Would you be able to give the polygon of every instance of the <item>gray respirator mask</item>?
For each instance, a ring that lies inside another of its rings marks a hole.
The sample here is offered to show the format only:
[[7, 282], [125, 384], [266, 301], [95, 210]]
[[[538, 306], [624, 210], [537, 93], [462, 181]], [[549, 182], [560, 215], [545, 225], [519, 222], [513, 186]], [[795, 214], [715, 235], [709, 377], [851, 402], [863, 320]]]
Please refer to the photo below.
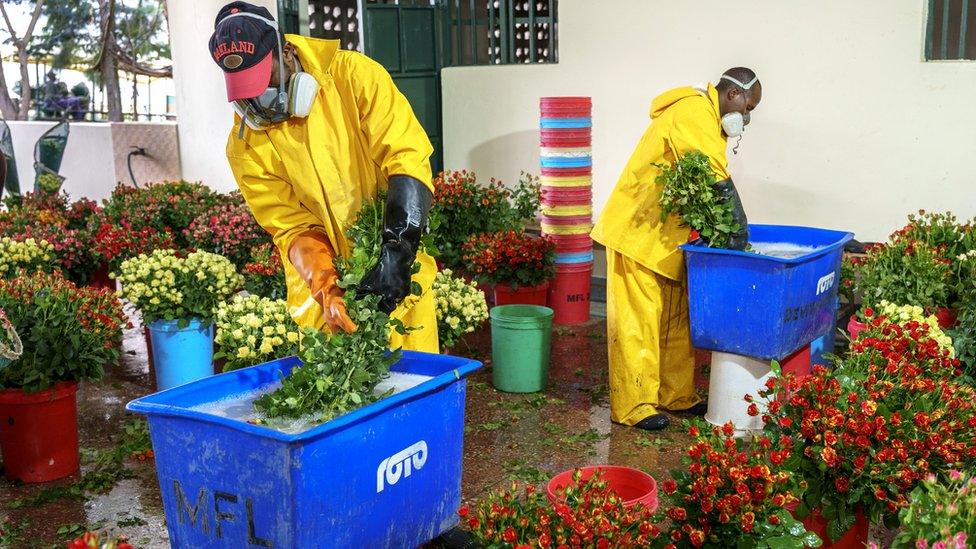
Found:
[[245, 125], [255, 130], [265, 130], [269, 127], [283, 122], [294, 116], [303, 118], [308, 116], [319, 88], [318, 82], [312, 75], [302, 71], [296, 58], [292, 76], [286, 80], [285, 73], [282, 40], [276, 22], [251, 13], [241, 12], [228, 17], [241, 16], [256, 18], [274, 28], [276, 32], [279, 78], [279, 86], [267, 88], [261, 95], [249, 99], [234, 101], [232, 104], [235, 112], [242, 118], [237, 137], [242, 139]]
[[[751, 117], [749, 112], [731, 112], [724, 115], [721, 120], [721, 124], [724, 131], [728, 137], [734, 137], [738, 138], [736, 144], [733, 148], [733, 154], [737, 154], [738, 145], [745, 127], [750, 123]], [[729, 81], [737, 85], [746, 93], [753, 87], [758, 80], [758, 76], [755, 77], [746, 84], [728, 75], [723, 75], [720, 79]]]

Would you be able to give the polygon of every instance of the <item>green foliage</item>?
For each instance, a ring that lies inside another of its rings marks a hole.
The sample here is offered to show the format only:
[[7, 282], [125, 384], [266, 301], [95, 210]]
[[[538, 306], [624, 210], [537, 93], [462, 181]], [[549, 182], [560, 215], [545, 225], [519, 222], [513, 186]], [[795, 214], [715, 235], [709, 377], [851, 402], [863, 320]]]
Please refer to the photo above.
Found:
[[952, 339], [957, 357], [965, 367], [968, 375], [972, 378], [976, 378], [976, 299], [964, 301], [959, 310], [958, 324], [946, 332]]
[[728, 201], [714, 188], [716, 179], [707, 155], [698, 150], [685, 153], [671, 165], [655, 164], [661, 171], [654, 182], [662, 186], [660, 200], [662, 223], [670, 215], [674, 214], [679, 216], [685, 224], [698, 231], [711, 247], [722, 248], [727, 247], [732, 236], [736, 235], [741, 228], [734, 220], [732, 204]]
[[862, 293], [864, 305], [873, 307], [882, 301], [906, 305], [916, 305], [926, 308], [945, 307], [949, 305], [951, 267], [940, 255], [937, 250], [923, 243], [900, 239], [874, 248], [868, 251], [868, 256], [860, 267], [858, 283]]
[[340, 332], [328, 335], [312, 328], [304, 331], [299, 355], [303, 363], [282, 380], [282, 387], [256, 400], [254, 406], [272, 419], [310, 417], [315, 421], [326, 421], [386, 396], [373, 394], [375, 388], [401, 356], [398, 350], [391, 352], [388, 348], [390, 328], [405, 333], [404, 325], [378, 310], [379, 296], [357, 296], [357, 287], [363, 277], [377, 262], [379, 257], [383, 219], [383, 199], [364, 204], [355, 223], [346, 231], [352, 246], [351, 256], [336, 260], [336, 266], [345, 295], [347, 311], [359, 328], [350, 334]]

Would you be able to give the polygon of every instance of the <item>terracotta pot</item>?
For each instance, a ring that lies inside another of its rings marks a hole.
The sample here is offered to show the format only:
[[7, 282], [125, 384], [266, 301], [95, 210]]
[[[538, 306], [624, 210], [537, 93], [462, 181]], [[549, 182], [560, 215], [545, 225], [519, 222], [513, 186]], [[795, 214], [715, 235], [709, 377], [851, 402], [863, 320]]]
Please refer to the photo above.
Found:
[[0, 451], [3, 455], [6, 478], [27, 483], [49, 482], [77, 473], [80, 465], [77, 420], [77, 382], [59, 382], [56, 386], [47, 390], [29, 394], [20, 389], [0, 389]]
[[520, 286], [515, 290], [508, 284], [495, 284], [494, 289], [494, 306], [517, 304], [522, 304], [547, 306], [549, 281], [532, 287]]
[[105, 288], [114, 291], [116, 288], [115, 280], [109, 276], [110, 270], [108, 265], [101, 264], [95, 272], [89, 285], [91, 287], [100, 289]]

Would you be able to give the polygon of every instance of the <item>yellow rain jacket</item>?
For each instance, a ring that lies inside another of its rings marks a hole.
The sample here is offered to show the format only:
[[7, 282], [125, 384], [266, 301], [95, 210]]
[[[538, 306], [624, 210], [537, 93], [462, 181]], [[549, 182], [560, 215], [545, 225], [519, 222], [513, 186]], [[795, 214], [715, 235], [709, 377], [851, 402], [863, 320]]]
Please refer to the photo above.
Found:
[[653, 164], [669, 164], [682, 154], [697, 149], [707, 154], [719, 181], [727, 177], [726, 142], [721, 126], [717, 91], [710, 84], [704, 92], [688, 86], [663, 93], [652, 102], [651, 123], [624, 170], [592, 234], [593, 238], [606, 246], [608, 267], [607, 295], [609, 374], [612, 421], [632, 425], [658, 412], [659, 408], [682, 411], [700, 402], [694, 387], [694, 350], [691, 346], [683, 253], [677, 246], [687, 242], [690, 231], [674, 214], [661, 222], [659, 201], [661, 186], [654, 181], [661, 171]]
[[[375, 199], [392, 175], [406, 175], [421, 181], [433, 191], [429, 158], [434, 149], [410, 106], [383, 67], [360, 53], [339, 50], [339, 41], [315, 39], [288, 34], [285, 39], [296, 47], [303, 70], [317, 79], [320, 88], [308, 118], [293, 117], [262, 132], [246, 129], [242, 140], [238, 138], [239, 116], [227, 141], [226, 154], [239, 186], [257, 221], [271, 234], [284, 262], [290, 312], [300, 326], [325, 329], [321, 308], [311, 297], [308, 287], [288, 261], [288, 250], [295, 236], [312, 228], [326, 234], [337, 254], [345, 256], [351, 251], [345, 232], [354, 221], [364, 200]], [[435, 262], [428, 254], [418, 253], [421, 271], [412, 278], [424, 289], [421, 297], [409, 296], [391, 315], [416, 329], [404, 337], [391, 333], [391, 346], [438, 353], [435, 305], [431, 289], [436, 272]]]
[[615, 250], [671, 280], [684, 280], [683, 252], [676, 247], [686, 242], [691, 231], [687, 226], [682, 226], [678, 217], [673, 215], [661, 222], [659, 200], [662, 188], [654, 181], [661, 171], [653, 164], [670, 164], [680, 155], [693, 150], [701, 150], [710, 158], [717, 180], [727, 179], [726, 139], [722, 131], [719, 112], [718, 93], [709, 83], [706, 94], [693, 87], [682, 87], [664, 93], [653, 100], [650, 114], [652, 122], [631, 157], [605, 207], [604, 212], [592, 232], [592, 237], [608, 248]]

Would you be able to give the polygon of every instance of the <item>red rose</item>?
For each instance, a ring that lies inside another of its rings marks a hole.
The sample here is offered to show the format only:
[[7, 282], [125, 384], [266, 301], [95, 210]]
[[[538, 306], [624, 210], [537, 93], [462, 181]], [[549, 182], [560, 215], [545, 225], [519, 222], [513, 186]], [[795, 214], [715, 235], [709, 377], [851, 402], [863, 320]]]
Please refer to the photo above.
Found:
[[849, 489], [849, 480], [845, 477], [840, 477], [835, 480], [835, 486], [838, 492], [842, 493], [846, 493]]

